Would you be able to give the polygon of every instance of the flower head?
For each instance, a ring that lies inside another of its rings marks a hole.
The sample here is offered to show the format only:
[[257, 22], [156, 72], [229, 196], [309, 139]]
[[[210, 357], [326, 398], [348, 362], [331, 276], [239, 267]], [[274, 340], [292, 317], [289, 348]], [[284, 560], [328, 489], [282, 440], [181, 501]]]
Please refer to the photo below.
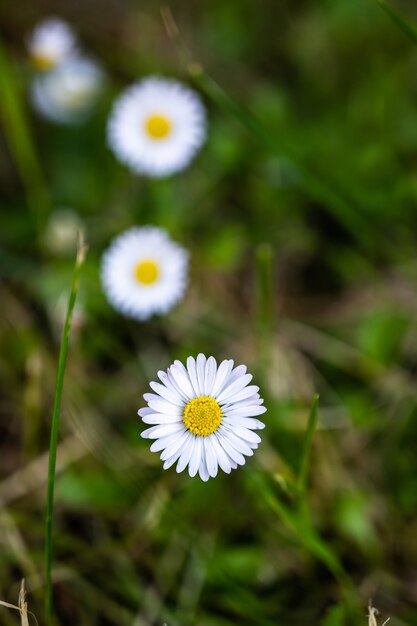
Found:
[[44, 20], [35, 27], [28, 41], [28, 46], [32, 62], [36, 69], [43, 71], [51, 70], [56, 67], [69, 57], [75, 50], [76, 39], [72, 29], [66, 22], [58, 18], [51, 17]]
[[151, 77], [137, 83], [125, 90], [115, 103], [108, 124], [108, 140], [111, 148], [119, 159], [130, 167], [133, 171], [153, 177], [163, 177], [184, 169], [204, 142], [206, 121], [205, 110], [198, 95], [189, 88], [174, 80], [155, 77]]
[[114, 240], [103, 256], [101, 278], [108, 299], [114, 307], [124, 315], [141, 321], [149, 318], [154, 314], [164, 313], [171, 309], [183, 295], [187, 284], [188, 260], [188, 252], [170, 239], [164, 230], [156, 227], [148, 226], [144, 227], [134, 227], [123, 233]]
[[225, 360], [218, 366], [213, 356], [206, 358], [202, 353], [195, 358], [188, 357], [186, 367], [178, 360], [168, 368], [167, 372], [159, 371], [158, 376], [161, 382], [151, 382], [150, 386], [155, 393], [148, 393], [143, 396], [149, 406], [138, 411], [144, 423], [152, 426], [141, 433], [142, 437], [154, 440], [150, 451], [160, 452], [165, 470], [177, 462], [176, 471], [181, 472], [188, 466], [189, 475], [193, 477], [198, 473], [203, 481], [216, 476], [219, 467], [227, 473], [245, 463], [245, 456], [251, 456], [261, 440], [255, 430], [264, 428], [264, 423], [255, 418], [266, 411], [257, 386], [249, 385], [252, 378], [244, 365], [234, 366], [233, 360]]
[[103, 71], [97, 63], [88, 58], [76, 55], [49, 72], [38, 76], [33, 81], [31, 94], [33, 103], [38, 111], [45, 117], [59, 123], [70, 124], [82, 122], [90, 113], [102, 88], [104, 77]]
[[79, 215], [73, 209], [66, 207], [60, 207], [53, 212], [48, 221], [44, 235], [44, 242], [49, 251], [59, 255], [64, 255], [73, 253], [76, 248], [79, 231], [82, 229], [83, 223]]

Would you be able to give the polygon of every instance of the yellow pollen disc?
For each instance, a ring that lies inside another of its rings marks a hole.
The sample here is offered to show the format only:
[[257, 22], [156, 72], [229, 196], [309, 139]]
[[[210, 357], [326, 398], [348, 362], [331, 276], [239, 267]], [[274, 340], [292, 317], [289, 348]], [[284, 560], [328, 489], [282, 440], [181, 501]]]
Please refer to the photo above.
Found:
[[163, 115], [156, 114], [150, 116], [145, 123], [145, 128], [148, 134], [152, 139], [159, 140], [165, 139], [171, 132], [172, 128], [172, 125], [169, 119]]
[[56, 65], [56, 61], [53, 57], [45, 55], [33, 53], [31, 57], [32, 64], [37, 70], [44, 71], [52, 69]]
[[183, 417], [183, 422], [187, 429], [196, 435], [203, 436], [207, 436], [215, 432], [219, 426], [222, 420], [222, 412], [220, 406], [214, 398], [207, 396], [200, 396], [189, 401], [184, 410]]
[[159, 268], [155, 261], [151, 260], [143, 260], [136, 265], [134, 272], [135, 277], [138, 282], [144, 285], [150, 285], [156, 282], [159, 276]]

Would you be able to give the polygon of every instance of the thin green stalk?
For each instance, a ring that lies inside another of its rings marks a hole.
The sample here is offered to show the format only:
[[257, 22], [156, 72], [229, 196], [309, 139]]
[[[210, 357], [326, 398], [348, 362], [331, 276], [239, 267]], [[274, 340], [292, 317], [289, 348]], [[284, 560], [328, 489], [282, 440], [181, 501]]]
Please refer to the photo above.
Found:
[[316, 428], [318, 416], [318, 411], [319, 395], [315, 394], [311, 407], [308, 419], [306, 431], [304, 439], [299, 468], [297, 481], [297, 485], [299, 494], [300, 502], [305, 500], [309, 467], [310, 461], [310, 454], [314, 435]]
[[59, 422], [61, 401], [72, 319], [78, 288], [80, 275], [86, 253], [86, 248], [80, 235], [71, 290], [60, 348], [52, 421], [49, 454], [46, 511], [45, 546], [46, 611], [46, 622], [48, 626], [53, 626], [52, 565], [52, 535], [55, 479], [55, 475]]
[[4, 47], [0, 44], [0, 89], [2, 95], [0, 99], [0, 115], [2, 119], [5, 134], [11, 154], [23, 183], [28, 206], [32, 212], [35, 226], [39, 234], [50, 204], [47, 188], [44, 181], [38, 158], [31, 135], [21, 92], [21, 88], [17, 79], [18, 74]]
[[417, 26], [412, 23], [404, 18], [401, 14], [392, 7], [384, 0], [378, 0], [378, 3], [391, 19], [409, 38], [415, 44], [417, 44]]

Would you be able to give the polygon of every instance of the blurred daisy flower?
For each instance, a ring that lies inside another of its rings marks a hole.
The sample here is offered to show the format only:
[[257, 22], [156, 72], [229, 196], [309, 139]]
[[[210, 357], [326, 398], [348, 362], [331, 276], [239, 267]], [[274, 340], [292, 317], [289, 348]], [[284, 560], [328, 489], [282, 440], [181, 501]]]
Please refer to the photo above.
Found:
[[178, 360], [168, 368], [167, 372], [159, 371], [158, 376], [161, 382], [151, 382], [150, 386], [154, 392], [143, 395], [149, 407], [140, 409], [138, 413], [144, 422], [153, 425], [142, 433], [142, 437], [155, 440], [150, 448], [152, 452], [161, 452], [164, 470], [177, 463], [176, 472], [182, 472], [188, 465], [188, 473], [192, 477], [198, 473], [203, 481], [216, 476], [219, 467], [227, 473], [245, 463], [245, 456], [251, 456], [261, 440], [258, 434], [252, 431], [265, 428], [264, 423], [255, 418], [266, 411], [257, 386], [249, 385], [252, 378], [243, 364], [234, 368], [234, 360], [225, 360], [218, 366], [213, 356], [206, 358], [202, 353], [196, 358], [188, 357], [186, 367]]
[[155, 77], [150, 77], [127, 88], [115, 102], [108, 124], [108, 141], [111, 148], [119, 159], [130, 167], [133, 171], [153, 177], [163, 177], [185, 169], [205, 140], [206, 130], [206, 113], [199, 96], [189, 88], [174, 80]]
[[145, 320], [155, 314], [165, 313], [173, 307], [183, 295], [187, 284], [188, 262], [188, 252], [170, 239], [164, 230], [156, 227], [148, 226], [144, 227], [133, 227], [116, 238], [103, 256], [101, 276], [104, 289], [110, 303], [122, 314], [140, 321]]
[[33, 80], [31, 94], [33, 103], [38, 112], [48, 119], [59, 123], [74, 124], [82, 122], [89, 115], [101, 92], [104, 80], [104, 74], [100, 66], [91, 59], [77, 55], [49, 72], [38, 76]]
[[68, 58], [75, 51], [76, 39], [72, 29], [66, 22], [58, 18], [52, 17], [44, 20], [36, 26], [28, 40], [28, 47], [32, 63], [37, 70], [43, 71], [47, 71], [56, 67]]
[[79, 215], [71, 208], [62, 207], [55, 210], [50, 217], [45, 230], [44, 237], [45, 246], [52, 252], [59, 255], [64, 255], [73, 253], [76, 249], [79, 231], [83, 228], [83, 223]]

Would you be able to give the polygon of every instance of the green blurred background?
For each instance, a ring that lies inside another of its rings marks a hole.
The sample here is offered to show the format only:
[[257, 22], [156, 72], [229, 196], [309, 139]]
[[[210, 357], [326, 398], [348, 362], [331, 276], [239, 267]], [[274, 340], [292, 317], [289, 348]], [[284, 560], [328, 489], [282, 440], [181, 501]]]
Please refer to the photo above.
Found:
[[[365, 624], [369, 599], [394, 625], [417, 624], [417, 428], [416, 421], [417, 305], [417, 46], [374, 0], [219, 0], [169, 3], [189, 59], [167, 35], [158, 3], [118, 0], [57, 1], [0, 3], [1, 39], [0, 264], [0, 599], [15, 602], [22, 575], [27, 579], [30, 607], [43, 624], [43, 525], [48, 444], [60, 337], [74, 262], [74, 250], [55, 249], [48, 238], [51, 217], [58, 207], [72, 207], [85, 230], [90, 250], [81, 280], [64, 389], [56, 497], [54, 582], [57, 623], [63, 626], [231, 626], [277, 626]], [[248, 364], [268, 406], [262, 446], [243, 468], [205, 483], [163, 468], [139, 435], [142, 428], [136, 413], [156, 371], [199, 351]], [[208, 142], [187, 171], [169, 179], [154, 181], [132, 175], [108, 150], [105, 139], [106, 122], [113, 98], [133, 80], [155, 73], [179, 78], [200, 91], [209, 112]], [[122, 318], [107, 304], [99, 282], [100, 256], [112, 238], [131, 225], [153, 223], [164, 227], [193, 254], [188, 295], [168, 316], [140, 324]], [[79, 34], [83, 47], [104, 66], [108, 76], [104, 93], [92, 118], [79, 127], [58, 126], [42, 119], [31, 109], [27, 93], [32, 75], [24, 41], [38, 21], [51, 14], [67, 19]], [[321, 396], [317, 431], [312, 448], [306, 512], [300, 509], [291, 487], [297, 475], [310, 404], [315, 391]], [[417, 24], [417, 4], [396, 1], [395, 9]], [[18, 616], [0, 608], [0, 624], [17, 624]], [[206, 72], [193, 77], [189, 61], [198, 61]]]

